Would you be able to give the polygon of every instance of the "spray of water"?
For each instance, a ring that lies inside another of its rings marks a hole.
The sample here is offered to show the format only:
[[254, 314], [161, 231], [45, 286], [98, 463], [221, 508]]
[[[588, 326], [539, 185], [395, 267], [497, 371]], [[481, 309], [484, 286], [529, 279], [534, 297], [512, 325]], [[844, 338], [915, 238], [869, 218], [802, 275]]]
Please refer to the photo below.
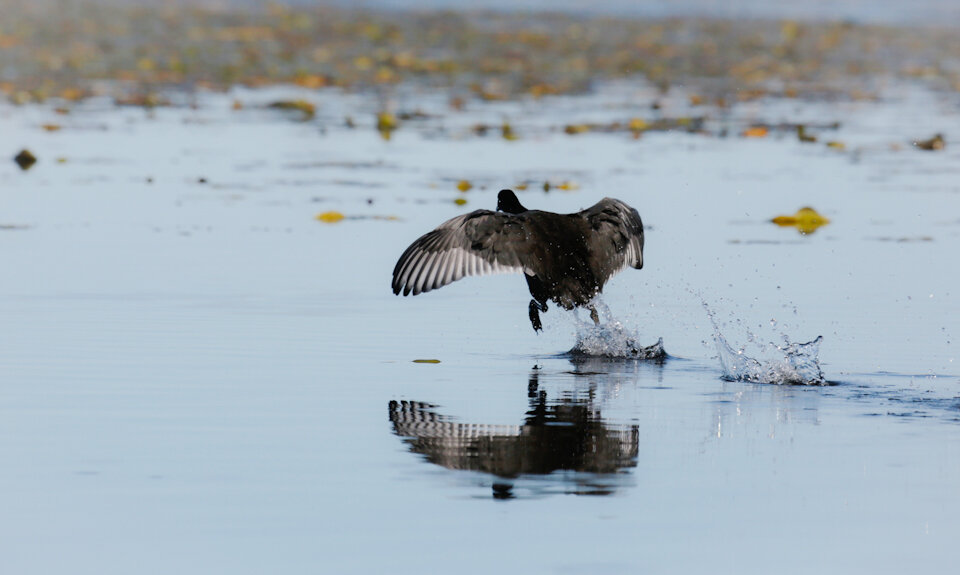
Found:
[[759, 383], [805, 385], [824, 385], [828, 383], [823, 375], [818, 358], [822, 335], [807, 343], [795, 343], [784, 337], [784, 344], [769, 344], [770, 353], [773, 357], [769, 359], [756, 359], [745, 354], [743, 349], [736, 350], [727, 341], [721, 332], [713, 311], [709, 307], [706, 302], [701, 301], [713, 327], [713, 337], [718, 353], [723, 373], [723, 379], [730, 381], [741, 381]]
[[613, 317], [608, 307], [598, 297], [592, 302], [601, 317], [601, 322], [598, 326], [591, 320], [583, 320], [575, 309], [574, 314], [577, 340], [575, 345], [568, 353], [573, 356], [583, 356], [622, 359], [663, 360], [668, 357], [661, 338], [653, 345], [644, 346], [639, 344], [639, 332], [627, 328], [619, 321]]

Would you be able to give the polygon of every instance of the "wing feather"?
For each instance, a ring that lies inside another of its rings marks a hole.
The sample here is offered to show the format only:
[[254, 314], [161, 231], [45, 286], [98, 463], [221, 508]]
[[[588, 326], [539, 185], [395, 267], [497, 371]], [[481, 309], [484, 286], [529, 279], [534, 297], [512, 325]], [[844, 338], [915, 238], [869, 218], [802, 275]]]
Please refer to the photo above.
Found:
[[637, 211], [622, 201], [611, 198], [605, 198], [593, 206], [579, 213], [585, 218], [593, 231], [588, 238], [591, 260], [595, 275], [604, 283], [617, 273], [627, 267], [641, 269], [643, 265], [644, 232], [642, 220]]
[[482, 275], [498, 273], [520, 273], [529, 267], [524, 263], [530, 250], [530, 239], [523, 229], [523, 216], [483, 210], [476, 211], [453, 218], [416, 240], [403, 252], [394, 269], [392, 287], [395, 294], [416, 295], [436, 289], [470, 275]]

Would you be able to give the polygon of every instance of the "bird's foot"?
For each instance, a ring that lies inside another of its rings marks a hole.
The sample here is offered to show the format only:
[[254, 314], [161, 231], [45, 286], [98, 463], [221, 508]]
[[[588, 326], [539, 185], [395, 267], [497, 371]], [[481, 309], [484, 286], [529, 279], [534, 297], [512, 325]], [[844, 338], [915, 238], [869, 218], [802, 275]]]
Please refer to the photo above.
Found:
[[599, 326], [600, 324], [599, 316], [597, 311], [595, 307], [594, 306], [590, 306], [589, 308], [590, 312], [590, 316], [593, 321], [594, 321], [595, 325]]
[[540, 303], [533, 299], [531, 299], [529, 306], [529, 316], [533, 329], [537, 332], [542, 331], [542, 324], [539, 315], [540, 311], [547, 312], [547, 305], [544, 303]]

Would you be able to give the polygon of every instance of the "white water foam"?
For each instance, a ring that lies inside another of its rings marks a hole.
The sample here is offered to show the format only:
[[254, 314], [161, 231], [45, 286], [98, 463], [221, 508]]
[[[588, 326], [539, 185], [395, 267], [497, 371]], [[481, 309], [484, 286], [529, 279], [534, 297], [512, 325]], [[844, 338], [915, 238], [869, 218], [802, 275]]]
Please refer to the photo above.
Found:
[[791, 342], [785, 335], [783, 344], [768, 343], [768, 349], [773, 357], [769, 359], [757, 359], [744, 354], [744, 348], [736, 350], [727, 341], [721, 332], [713, 312], [704, 300], [703, 305], [713, 326], [713, 336], [725, 380], [786, 385], [828, 385], [819, 364], [819, 347], [822, 341], [822, 336], [805, 343]]
[[576, 344], [568, 353], [575, 356], [582, 356], [623, 359], [662, 360], [668, 358], [661, 338], [653, 345], [646, 346], [640, 345], [638, 332], [627, 328], [613, 317], [609, 309], [598, 297], [592, 302], [603, 320], [598, 326], [591, 320], [583, 321], [575, 309], [574, 316], [576, 324]]

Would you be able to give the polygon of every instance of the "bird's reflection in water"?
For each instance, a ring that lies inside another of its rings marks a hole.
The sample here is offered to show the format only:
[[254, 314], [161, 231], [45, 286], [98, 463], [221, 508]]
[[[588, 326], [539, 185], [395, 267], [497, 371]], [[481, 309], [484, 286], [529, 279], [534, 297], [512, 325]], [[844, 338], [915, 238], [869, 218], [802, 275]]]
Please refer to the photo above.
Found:
[[[562, 394], [552, 400], [539, 385], [539, 372], [534, 370], [529, 379], [527, 390], [529, 408], [519, 425], [495, 425], [463, 423], [438, 412], [437, 406], [414, 401], [390, 401], [389, 415], [395, 433], [403, 438], [413, 452], [424, 455], [429, 462], [451, 469], [477, 471], [496, 476], [491, 488], [495, 499], [515, 498], [515, 483], [522, 481], [535, 492], [542, 494], [556, 491], [575, 494], [606, 495], [614, 492], [627, 480], [625, 470], [637, 466], [639, 433], [637, 425], [615, 425], [603, 420], [596, 397], [596, 384], [591, 382], [588, 391]], [[525, 480], [549, 475], [550, 481], [539, 483]]]

